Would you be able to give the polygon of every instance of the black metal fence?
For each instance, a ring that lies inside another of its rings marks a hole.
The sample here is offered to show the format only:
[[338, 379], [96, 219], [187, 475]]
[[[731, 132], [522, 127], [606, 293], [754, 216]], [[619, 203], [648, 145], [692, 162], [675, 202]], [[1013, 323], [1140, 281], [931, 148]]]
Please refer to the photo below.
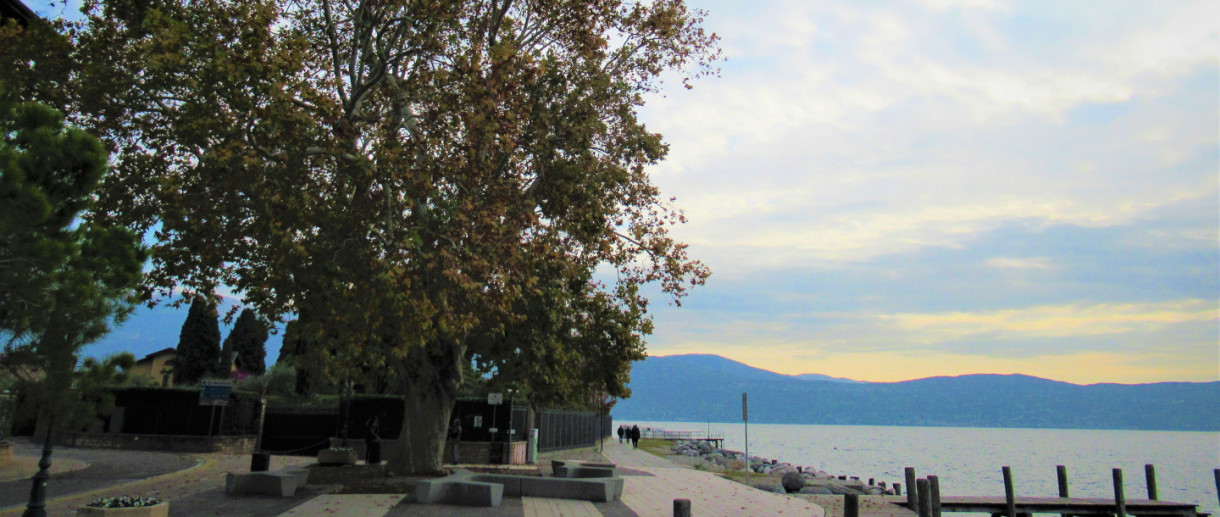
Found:
[[539, 431], [538, 451], [548, 451], [592, 446], [596, 444], [600, 438], [607, 438], [613, 434], [612, 417], [608, 415], [601, 415], [585, 411], [537, 411], [535, 417], [535, 426]]
[[200, 405], [199, 391], [190, 390], [150, 388], [127, 388], [114, 390], [116, 409], [121, 408], [121, 422], [114, 421], [115, 415], [104, 419], [104, 428], [114, 432], [136, 434], [197, 435], [203, 436], [256, 434], [260, 401], [248, 396], [231, 395], [224, 406]]

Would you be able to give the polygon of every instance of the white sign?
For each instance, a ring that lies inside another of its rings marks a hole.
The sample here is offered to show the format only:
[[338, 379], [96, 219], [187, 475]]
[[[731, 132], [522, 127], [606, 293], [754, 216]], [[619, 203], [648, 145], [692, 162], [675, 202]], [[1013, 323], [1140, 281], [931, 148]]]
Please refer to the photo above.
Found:
[[502, 404], [503, 400], [503, 393], [490, 393], [488, 396], [488, 405], [498, 405]]

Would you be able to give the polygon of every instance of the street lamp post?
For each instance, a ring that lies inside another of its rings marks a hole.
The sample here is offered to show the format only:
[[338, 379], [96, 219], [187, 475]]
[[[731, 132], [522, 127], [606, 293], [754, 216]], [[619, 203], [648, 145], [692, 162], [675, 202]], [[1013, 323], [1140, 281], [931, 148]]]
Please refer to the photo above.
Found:
[[507, 465], [511, 464], [512, 454], [512, 438], [514, 433], [513, 422], [514, 404], [513, 406], [514, 396], [516, 390], [512, 388], [508, 388], [507, 391], [509, 395], [509, 406], [508, 404], [509, 418], [508, 429], [506, 435], [505, 457], [503, 463]]
[[40, 469], [33, 477], [33, 485], [31, 489], [29, 502], [21, 517], [46, 517], [46, 488], [49, 477], [49, 469], [51, 465], [52, 445], [52, 435], [54, 428], [54, 419], [52, 415], [48, 420], [47, 430], [44, 439], [44, 446], [39, 464]]

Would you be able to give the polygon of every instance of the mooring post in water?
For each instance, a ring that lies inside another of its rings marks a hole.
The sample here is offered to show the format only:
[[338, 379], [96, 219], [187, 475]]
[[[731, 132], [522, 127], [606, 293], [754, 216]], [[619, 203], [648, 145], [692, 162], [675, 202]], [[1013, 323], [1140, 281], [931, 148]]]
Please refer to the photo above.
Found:
[[928, 479], [924, 478], [920, 478], [916, 480], [918, 507], [916, 511], [920, 517], [932, 517], [931, 512], [930, 495], [929, 497], [930, 487], [930, 483]]
[[1150, 464], [1145, 464], [1145, 470], [1146, 482], [1148, 497], [1151, 500], [1158, 500], [1156, 478], [1154, 465]]
[[1214, 473], [1215, 482], [1217, 489], [1217, 499], [1220, 503], [1220, 469], [1214, 469], [1213, 473]]
[[688, 499], [674, 499], [673, 504], [673, 517], [691, 517], [691, 501]]
[[909, 509], [913, 511], [918, 511], [918, 488], [916, 482], [916, 473], [914, 467], [905, 467], [904, 469], [906, 485], [908, 490], [907, 499]]
[[1064, 498], [1070, 498], [1067, 469], [1065, 465], [1057, 465], [1056, 468], [1057, 473], [1059, 497]]
[[1116, 513], [1117, 517], [1126, 517], [1126, 509], [1124, 492], [1123, 487], [1123, 476], [1121, 468], [1114, 468], [1113, 471], [1114, 489], [1116, 509]]
[[844, 509], [844, 517], [860, 517], [859, 508], [859, 494], [849, 493], [845, 494]]
[[930, 505], [932, 517], [941, 517], [941, 512], [940, 489], [938, 476], [930, 475], [928, 477], [929, 483]]
[[1016, 517], [1016, 511], [1014, 489], [1011, 469], [1008, 465], [1002, 467], [1003, 480], [1005, 488], [1005, 494], [1007, 513], [1008, 517]]

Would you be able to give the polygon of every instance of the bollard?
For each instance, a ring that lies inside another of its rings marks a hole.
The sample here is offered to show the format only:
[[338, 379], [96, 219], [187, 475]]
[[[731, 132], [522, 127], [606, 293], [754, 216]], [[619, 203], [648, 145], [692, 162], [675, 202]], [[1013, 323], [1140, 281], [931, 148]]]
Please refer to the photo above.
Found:
[[899, 496], [903, 495], [902, 494], [902, 488], [903, 484], [895, 482], [893, 485], [894, 495]]
[[1003, 466], [1002, 471], [1005, 488], [1006, 507], [1008, 517], [1017, 517], [1016, 512], [1015, 499], [1012, 473], [1010, 466]]
[[916, 484], [918, 495], [918, 510], [917, 510], [919, 517], [932, 517], [931, 514], [930, 495], [929, 497], [930, 487], [929, 480], [925, 478], [920, 478], [916, 480]]
[[914, 467], [905, 467], [904, 469], [906, 485], [908, 490], [907, 499], [908, 508], [912, 511], [918, 511], [918, 488], [916, 482], [916, 475]]
[[269, 470], [270, 462], [270, 453], [261, 451], [257, 451], [252, 454], [250, 472], [265, 472]]
[[1216, 485], [1217, 489], [1217, 499], [1220, 503], [1220, 469], [1214, 469], [1213, 471]]
[[1113, 471], [1114, 487], [1116, 510], [1116, 517], [1126, 517], [1126, 509], [1124, 492], [1123, 487], [1123, 477], [1122, 470], [1118, 468], [1114, 468]]
[[852, 493], [845, 494], [844, 509], [844, 517], [860, 517], [859, 508], [859, 495]]
[[1156, 483], [1155, 468], [1153, 464], [1145, 464], [1145, 471], [1147, 491], [1149, 500], [1158, 500], [1157, 487]]
[[1067, 470], [1065, 465], [1058, 465], [1056, 468], [1058, 481], [1059, 497], [1064, 498], [1069, 498], [1069, 488]]
[[938, 476], [928, 475], [929, 485], [931, 517], [941, 517], [941, 506], [939, 481]]
[[691, 501], [688, 499], [674, 499], [673, 504], [673, 517], [691, 517]]

